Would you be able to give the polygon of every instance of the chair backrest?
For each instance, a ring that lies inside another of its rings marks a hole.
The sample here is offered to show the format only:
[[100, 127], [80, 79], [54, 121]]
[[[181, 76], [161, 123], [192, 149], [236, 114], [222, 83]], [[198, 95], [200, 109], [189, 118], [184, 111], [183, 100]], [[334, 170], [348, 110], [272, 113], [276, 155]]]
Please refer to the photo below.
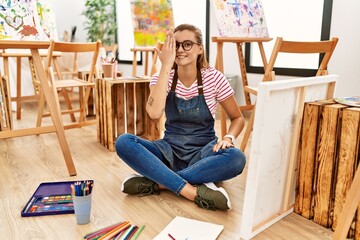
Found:
[[[92, 57], [90, 66], [89, 71], [89, 77], [86, 81], [93, 82], [94, 78], [98, 78], [97, 63], [99, 54], [99, 50], [101, 46], [101, 41], [93, 42], [58, 42], [51, 39], [50, 44], [49, 51], [47, 59], [47, 63], [46, 70], [53, 64], [53, 58], [54, 52], [69, 53], [74, 53], [76, 57], [78, 53], [92, 53]], [[54, 64], [57, 75], [59, 79], [63, 79], [63, 75], [58, 64]]]
[[[158, 54], [155, 50], [152, 61], [152, 65], [150, 75], [151, 76], [155, 73], [157, 72], [157, 66]], [[164, 44], [163, 42], [157, 42], [156, 48], [160, 50], [161, 51]]]
[[286, 41], [284, 41], [281, 37], [277, 37], [273, 50], [268, 63], [266, 67], [264, 76], [263, 81], [270, 81], [275, 79], [275, 74], [273, 70], [277, 57], [279, 53], [283, 53], [306, 54], [324, 54], [323, 58], [319, 66], [317, 71], [316, 76], [327, 75], [327, 68], [329, 61], [338, 42], [338, 38], [333, 38], [330, 40], [311, 42]]

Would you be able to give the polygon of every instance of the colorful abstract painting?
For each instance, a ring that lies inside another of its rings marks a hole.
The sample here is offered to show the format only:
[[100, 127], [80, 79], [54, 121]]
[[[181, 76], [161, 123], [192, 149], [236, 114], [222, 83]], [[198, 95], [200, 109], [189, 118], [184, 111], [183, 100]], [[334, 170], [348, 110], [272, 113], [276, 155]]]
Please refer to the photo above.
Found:
[[158, 41], [164, 41], [166, 36], [166, 31], [170, 28], [174, 29], [174, 20], [172, 8], [171, 0], [132, 0], [131, 3], [132, 16], [132, 20], [134, 32], [135, 46], [155, 46]]
[[261, 0], [212, 0], [215, 11], [220, 36], [239, 37], [268, 37], [268, 33], [263, 6]]
[[35, 0], [0, 0], [0, 39], [25, 40], [48, 40], [48, 37], [44, 31], [41, 25], [39, 17], [36, 6]]
[[58, 37], [56, 24], [53, 10], [47, 2], [48, 1], [42, 0], [36, 0], [36, 7], [37, 13], [39, 17], [40, 23], [40, 25], [45, 33], [49, 39], [53, 39], [58, 40]]

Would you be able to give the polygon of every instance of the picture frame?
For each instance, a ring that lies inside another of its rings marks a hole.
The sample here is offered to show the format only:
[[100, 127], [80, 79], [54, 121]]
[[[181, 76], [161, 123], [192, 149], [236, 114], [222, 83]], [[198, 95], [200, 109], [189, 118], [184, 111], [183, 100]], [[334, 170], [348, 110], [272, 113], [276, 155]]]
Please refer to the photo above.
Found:
[[[325, 0], [312, 2], [311, 0], [302, 1], [300, 7], [305, 7], [304, 11], [295, 6], [287, 7], [286, 8], [287, 2], [284, 0], [268, 3], [269, 0], [263, 0], [265, 7], [265, 14], [270, 36], [274, 39], [279, 36], [291, 41], [307, 41], [330, 40], [330, 31], [332, 10], [333, 0]], [[307, 56], [302, 56], [297, 61], [285, 60], [286, 55], [282, 61], [281, 56], [275, 65], [274, 71], [276, 72], [276, 75], [297, 76], [307, 77], [316, 75], [316, 72], [323, 56], [318, 57], [312, 54]], [[247, 43], [245, 46], [245, 64], [248, 73], [254, 73], [263, 74], [264, 70], [260, 54], [254, 43]], [[271, 54], [273, 45], [273, 40], [267, 44], [264, 47], [267, 58], [269, 58]], [[305, 35], [298, 34], [305, 31], [300, 31], [297, 29], [305, 27], [309, 34]], [[298, 14], [304, 14], [300, 12], [305, 12], [306, 16], [298, 18]], [[294, 16], [290, 18], [286, 18], [286, 16]], [[286, 23], [280, 22], [286, 19]]]

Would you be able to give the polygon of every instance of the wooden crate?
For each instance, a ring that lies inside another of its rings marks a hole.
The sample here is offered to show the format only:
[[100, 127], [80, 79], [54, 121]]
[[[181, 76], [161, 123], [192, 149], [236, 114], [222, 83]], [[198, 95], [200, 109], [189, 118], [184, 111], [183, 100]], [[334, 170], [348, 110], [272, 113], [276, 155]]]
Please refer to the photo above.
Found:
[[[321, 102], [313, 102], [305, 104], [299, 144], [298, 159], [298, 169], [296, 189], [296, 196], [294, 208], [295, 212], [325, 227], [329, 227], [335, 230], [341, 211], [358, 165], [360, 137], [360, 108], [349, 107], [327, 101]], [[349, 238], [360, 239], [360, 228], [359, 215], [355, 219], [348, 233]]]
[[159, 121], [151, 120], [145, 110], [145, 106], [149, 93], [149, 78], [142, 78], [124, 77], [111, 80], [97, 79], [96, 84], [97, 127], [97, 141], [109, 149], [109, 150], [114, 151], [114, 144], [117, 137], [123, 133], [132, 133], [150, 140], [160, 139]]

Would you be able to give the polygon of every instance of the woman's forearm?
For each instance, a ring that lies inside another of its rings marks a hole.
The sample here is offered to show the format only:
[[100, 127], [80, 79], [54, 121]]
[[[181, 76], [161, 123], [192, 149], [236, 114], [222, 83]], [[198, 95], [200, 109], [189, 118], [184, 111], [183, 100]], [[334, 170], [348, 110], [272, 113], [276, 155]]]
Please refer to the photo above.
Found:
[[155, 119], [159, 119], [162, 115], [165, 109], [165, 104], [166, 102], [168, 83], [170, 69], [165, 69], [162, 67], [160, 71], [158, 80], [156, 84], [150, 88], [150, 93], [146, 106], [146, 110], [150, 117], [150, 118]]

